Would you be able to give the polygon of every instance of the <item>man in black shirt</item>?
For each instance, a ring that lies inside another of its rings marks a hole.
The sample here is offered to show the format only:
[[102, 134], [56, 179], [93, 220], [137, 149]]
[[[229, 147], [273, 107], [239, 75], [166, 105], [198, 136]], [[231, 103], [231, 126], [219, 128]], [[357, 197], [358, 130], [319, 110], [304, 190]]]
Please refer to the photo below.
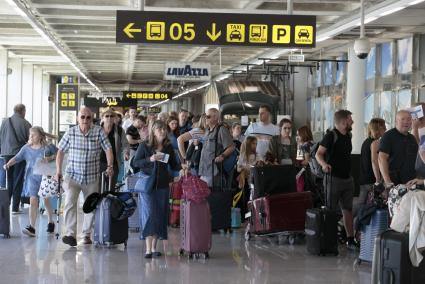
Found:
[[326, 189], [327, 199], [327, 205], [331, 210], [335, 210], [339, 204], [342, 210], [345, 228], [348, 238], [347, 247], [354, 250], [358, 247], [355, 241], [354, 236], [352, 209], [354, 189], [354, 183], [351, 174], [351, 153], [352, 149], [351, 134], [352, 126], [353, 122], [351, 112], [347, 110], [339, 110], [334, 115], [335, 128], [324, 136], [316, 153], [316, 159], [322, 167], [323, 172], [331, 174], [331, 183], [328, 175], [325, 176], [324, 185]]
[[413, 179], [416, 178], [415, 163], [418, 151], [418, 145], [415, 138], [412, 134], [408, 133], [412, 126], [412, 118], [410, 113], [405, 110], [397, 111], [396, 120], [396, 127], [386, 132], [382, 137], [380, 142], [378, 159], [379, 165], [386, 187], [390, 187], [391, 185], [404, 184]]

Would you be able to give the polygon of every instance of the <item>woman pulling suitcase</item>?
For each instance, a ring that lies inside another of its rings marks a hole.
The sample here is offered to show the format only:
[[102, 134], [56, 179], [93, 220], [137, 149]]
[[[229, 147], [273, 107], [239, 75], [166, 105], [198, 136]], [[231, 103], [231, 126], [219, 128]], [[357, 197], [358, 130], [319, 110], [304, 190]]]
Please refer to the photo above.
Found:
[[149, 140], [140, 144], [132, 162], [132, 167], [139, 169], [145, 174], [150, 176], [148, 184], [149, 188], [139, 194], [141, 234], [140, 238], [146, 241], [146, 249], [145, 258], [158, 257], [162, 255], [156, 249], [158, 239], [163, 240], [167, 240], [168, 235], [167, 230], [169, 211], [169, 183], [172, 179], [169, 172], [169, 167], [174, 171], [180, 170], [180, 166], [177, 162], [173, 148], [167, 136], [167, 125], [162, 121], [159, 120], [154, 122], [150, 129]]

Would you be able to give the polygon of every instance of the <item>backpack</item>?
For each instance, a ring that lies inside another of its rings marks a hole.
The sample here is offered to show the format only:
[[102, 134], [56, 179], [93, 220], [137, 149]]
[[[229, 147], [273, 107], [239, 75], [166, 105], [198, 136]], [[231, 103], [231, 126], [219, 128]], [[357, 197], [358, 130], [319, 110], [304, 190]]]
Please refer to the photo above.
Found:
[[[236, 146], [235, 145], [235, 150], [227, 157], [223, 160], [223, 169], [226, 174], [229, 175], [235, 167], [237, 163], [239, 152], [236, 148]], [[224, 125], [218, 123], [217, 128], [215, 135], [215, 156], [217, 156], [217, 153], [222, 153], [226, 150], [224, 149], [220, 149], [221, 151], [218, 150], [219, 146], [218, 140], [218, 136], [220, 128]], [[222, 147], [223, 146], [219, 147], [222, 148]]]
[[[316, 153], [320, 145], [321, 141], [316, 143], [311, 147], [310, 154], [309, 166], [312, 174], [316, 176], [318, 178], [322, 178], [324, 177], [324, 173], [320, 164], [317, 160], [316, 157]], [[337, 142], [338, 136], [334, 129], [330, 131], [333, 133], [333, 142], [332, 146]], [[329, 158], [331, 155], [331, 151], [333, 147], [330, 148], [327, 152], [325, 159], [329, 162]]]

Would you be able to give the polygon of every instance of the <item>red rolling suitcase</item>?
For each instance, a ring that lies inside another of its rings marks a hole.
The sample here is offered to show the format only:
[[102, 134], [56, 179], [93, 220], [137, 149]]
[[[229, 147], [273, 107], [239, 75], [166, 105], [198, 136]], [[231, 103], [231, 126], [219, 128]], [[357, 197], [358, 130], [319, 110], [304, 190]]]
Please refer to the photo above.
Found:
[[256, 199], [248, 203], [248, 209], [251, 215], [250, 220], [250, 233], [259, 234], [264, 234], [280, 232], [300, 231], [304, 231], [305, 225], [305, 218], [307, 209], [312, 208], [312, 197], [311, 192], [297, 192], [293, 193], [290, 193], [268, 196]]
[[198, 257], [202, 253], [206, 259], [209, 257], [209, 251], [211, 247], [212, 234], [211, 227], [211, 215], [208, 202], [204, 200], [198, 203], [190, 200], [182, 200], [181, 207], [181, 224], [180, 228], [181, 236], [181, 244], [180, 255], [187, 253], [189, 257], [195, 256]]

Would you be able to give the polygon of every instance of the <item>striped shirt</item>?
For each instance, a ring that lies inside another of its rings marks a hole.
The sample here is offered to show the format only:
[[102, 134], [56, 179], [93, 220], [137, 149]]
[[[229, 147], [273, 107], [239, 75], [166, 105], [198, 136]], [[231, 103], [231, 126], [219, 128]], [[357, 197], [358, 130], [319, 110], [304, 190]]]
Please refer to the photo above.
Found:
[[81, 185], [87, 185], [96, 182], [100, 175], [100, 156], [102, 149], [106, 151], [112, 147], [106, 136], [102, 128], [98, 126], [92, 126], [87, 134], [82, 134], [78, 125], [71, 128], [65, 133], [58, 146], [59, 150], [65, 152], [69, 152], [68, 157], [68, 163], [66, 169], [65, 175]]

